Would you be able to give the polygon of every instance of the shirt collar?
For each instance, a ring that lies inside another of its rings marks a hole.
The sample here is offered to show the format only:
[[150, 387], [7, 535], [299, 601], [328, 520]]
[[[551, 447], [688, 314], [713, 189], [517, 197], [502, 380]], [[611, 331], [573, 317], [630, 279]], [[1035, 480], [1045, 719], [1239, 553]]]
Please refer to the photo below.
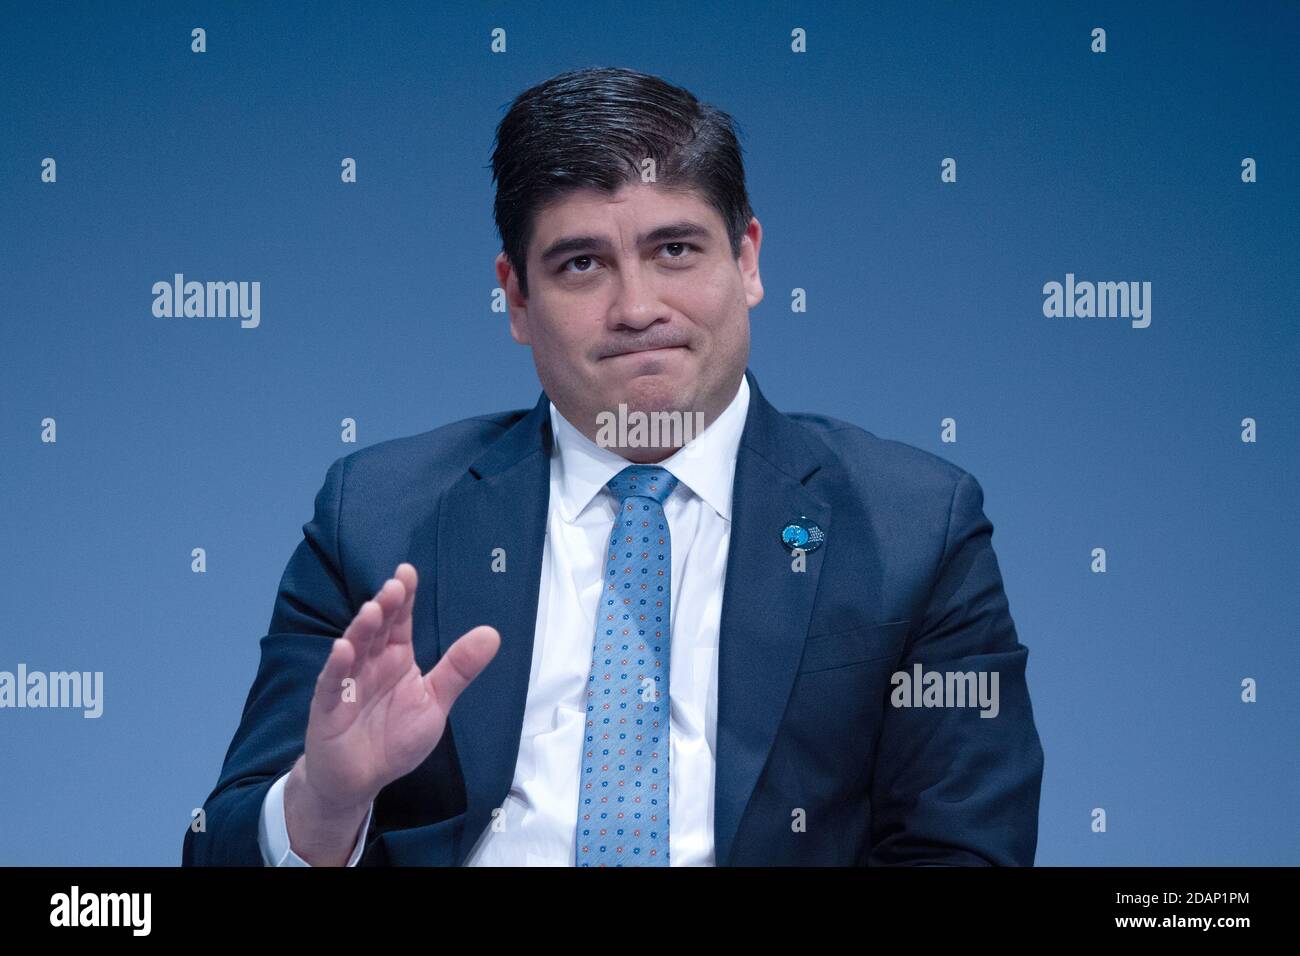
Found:
[[[730, 521], [734, 472], [739, 445], [748, 412], [750, 391], [746, 377], [742, 375], [737, 393], [725, 410], [698, 435], [659, 464], [708, 504], [725, 520]], [[551, 402], [549, 406], [552, 433], [555, 438], [554, 463], [558, 477], [557, 490], [561, 515], [566, 522], [572, 522], [590, 503], [610, 479], [631, 463], [613, 450], [599, 446], [570, 423]]]

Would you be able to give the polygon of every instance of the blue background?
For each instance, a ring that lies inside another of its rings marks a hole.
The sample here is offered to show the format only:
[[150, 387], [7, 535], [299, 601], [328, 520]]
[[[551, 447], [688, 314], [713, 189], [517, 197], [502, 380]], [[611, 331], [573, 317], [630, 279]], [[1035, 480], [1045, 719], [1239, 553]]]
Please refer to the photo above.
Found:
[[[740, 124], [752, 204], [765, 230], [760, 262], [767, 297], [752, 313], [752, 369], [778, 409], [823, 412], [947, 457], [980, 479], [1017, 631], [1030, 650], [1029, 683], [1045, 757], [1038, 864], [1300, 864], [1297, 800], [1298, 367], [1300, 7], [1293, 3], [713, 4], [644, 4], [9, 4], [0, 45], [0, 585], [0, 669], [105, 671], [105, 714], [93, 721], [74, 710], [0, 710], [0, 864], [175, 864], [191, 813], [210, 793], [254, 673], [278, 582], [331, 461], [360, 447], [494, 409], [532, 406], [539, 390], [531, 359], [490, 306], [496, 251], [489, 161], [493, 129], [516, 94], [563, 69], [614, 64], [658, 74], [731, 113]], [[260, 280], [262, 324], [153, 317], [151, 285], [177, 271], [197, 280]], [[1152, 323], [1044, 317], [1042, 285], [1078, 279], [1152, 281]], [[358, 419], [359, 445], [340, 443], [341, 418]], [[358, 158], [358, 183], [339, 182], [343, 156]], [[1090, 574], [1090, 550], [1107, 549], [1109, 573]], [[1244, 676], [1259, 680], [1259, 703], [1239, 701]], [[958, 158], [958, 183], [941, 184], [939, 162]], [[43, 157], [58, 160], [58, 184], [39, 182]], [[1108, 53], [1090, 53], [1092, 27], [1107, 28]], [[58, 444], [39, 441], [44, 416], [58, 419]], [[1244, 416], [1259, 421], [1258, 444], [1239, 441]], [[945, 416], [958, 419], [958, 444], [938, 440]], [[208, 52], [190, 53], [192, 27], [207, 28]], [[791, 28], [808, 30], [808, 53], [790, 52]], [[489, 52], [492, 28], [507, 29], [508, 53]], [[1108, 833], [1090, 832], [1091, 808], [1107, 809]], [[1259, 182], [1240, 182], [1244, 156], [1259, 161]], [[207, 548], [207, 574], [189, 570], [194, 546]], [[792, 288], [808, 290], [808, 312], [790, 312]]]

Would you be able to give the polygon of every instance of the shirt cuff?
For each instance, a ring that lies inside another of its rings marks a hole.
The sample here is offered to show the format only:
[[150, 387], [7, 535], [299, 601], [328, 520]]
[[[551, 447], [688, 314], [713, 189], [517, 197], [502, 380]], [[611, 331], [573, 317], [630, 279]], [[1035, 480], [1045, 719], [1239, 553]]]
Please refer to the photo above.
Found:
[[[264, 863], [268, 866], [289, 866], [310, 867], [309, 863], [294, 853], [290, 845], [284, 810], [283, 793], [288, 771], [275, 781], [264, 800], [260, 816], [259, 843]], [[363, 850], [373, 811], [373, 800], [361, 826], [354, 848], [346, 865], [350, 867], [356, 866]]]

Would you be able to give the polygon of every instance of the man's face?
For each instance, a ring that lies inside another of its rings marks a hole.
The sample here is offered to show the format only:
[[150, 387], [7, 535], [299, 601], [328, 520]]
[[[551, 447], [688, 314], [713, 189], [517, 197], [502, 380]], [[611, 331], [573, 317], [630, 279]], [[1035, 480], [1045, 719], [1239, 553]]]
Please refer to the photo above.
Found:
[[[634, 183], [611, 195], [590, 188], [569, 193], [539, 211], [527, 255], [529, 298], [520, 298], [517, 278], [502, 252], [495, 265], [509, 304], [512, 338], [531, 347], [540, 383], [561, 413], [589, 438], [595, 436], [598, 412], [617, 412], [621, 402], [631, 411], [704, 412], [706, 425], [733, 399], [748, 361], [749, 340], [748, 310], [763, 299], [758, 264], [762, 226], [753, 218], [741, 243], [740, 258], [732, 258], [722, 217], [696, 193], [667, 190], [652, 184]], [[626, 458], [653, 461], [667, 456], [656, 449], [618, 449]]]

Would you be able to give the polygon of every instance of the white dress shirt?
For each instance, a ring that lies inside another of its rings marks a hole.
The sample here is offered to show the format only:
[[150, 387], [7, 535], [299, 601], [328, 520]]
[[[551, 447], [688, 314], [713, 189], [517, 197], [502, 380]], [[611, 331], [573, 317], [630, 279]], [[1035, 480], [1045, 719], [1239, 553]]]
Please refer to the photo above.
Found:
[[[467, 866], [569, 866], [574, 865], [585, 714], [585, 690], [592, 660], [596, 609], [602, 588], [606, 545], [620, 503], [604, 484], [631, 463], [610, 449], [599, 447], [564, 418], [552, 403], [549, 410], [555, 440], [550, 466], [549, 505], [528, 690], [514, 779], [496, 820], [485, 828], [466, 859]], [[671, 536], [671, 602], [669, 808], [671, 866], [714, 865], [713, 824], [718, 643], [730, 530], [734, 470], [749, 403], [749, 387], [743, 376], [737, 394], [725, 410], [700, 434], [660, 464], [680, 481], [663, 505]], [[259, 842], [266, 865], [309, 865], [290, 849], [283, 808], [284, 775], [271, 786], [261, 812]], [[358, 862], [371, 818], [368, 812], [347, 865]]]

